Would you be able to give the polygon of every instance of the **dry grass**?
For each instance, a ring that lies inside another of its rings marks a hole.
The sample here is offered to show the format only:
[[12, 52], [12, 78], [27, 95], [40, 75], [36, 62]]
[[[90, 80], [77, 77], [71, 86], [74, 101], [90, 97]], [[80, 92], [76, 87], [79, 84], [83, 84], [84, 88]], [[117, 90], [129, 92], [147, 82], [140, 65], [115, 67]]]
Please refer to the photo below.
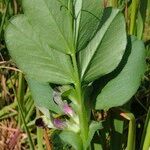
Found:
[[22, 133], [20, 129], [17, 126], [17, 122], [12, 118], [8, 119], [7, 119], [0, 122], [0, 150], [26, 150], [29, 148], [26, 146], [24, 146], [24, 142], [27, 137], [25, 133]]

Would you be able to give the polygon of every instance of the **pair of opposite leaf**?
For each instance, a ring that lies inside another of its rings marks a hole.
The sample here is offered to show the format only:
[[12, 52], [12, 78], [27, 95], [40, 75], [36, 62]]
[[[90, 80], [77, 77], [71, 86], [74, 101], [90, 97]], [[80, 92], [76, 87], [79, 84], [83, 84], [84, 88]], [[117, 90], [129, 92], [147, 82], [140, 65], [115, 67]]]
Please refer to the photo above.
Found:
[[50, 101], [52, 97], [52, 90], [49, 85], [49, 83], [60, 84], [74, 84], [75, 80], [74, 68], [72, 64], [71, 55], [76, 55], [79, 73], [82, 85], [89, 83], [113, 71], [119, 64], [125, 54], [125, 50], [130, 52], [126, 59], [126, 62], [116, 77], [108, 82], [97, 97], [95, 108], [98, 109], [108, 109], [108, 108], [121, 105], [128, 101], [138, 88], [144, 71], [144, 47], [142, 42], [134, 38], [133, 37], [126, 50], [127, 41], [124, 16], [118, 10], [109, 8], [103, 9], [103, 0], [75, 0], [77, 1], [69, 0], [39, 0], [38, 2], [35, 0], [23, 0], [23, 4], [24, 14], [19, 15], [12, 18], [5, 32], [5, 36], [6, 44], [12, 57], [15, 61], [19, 68], [23, 70], [29, 79], [28, 82], [37, 105], [47, 108], [56, 112], [59, 111], [54, 102]]

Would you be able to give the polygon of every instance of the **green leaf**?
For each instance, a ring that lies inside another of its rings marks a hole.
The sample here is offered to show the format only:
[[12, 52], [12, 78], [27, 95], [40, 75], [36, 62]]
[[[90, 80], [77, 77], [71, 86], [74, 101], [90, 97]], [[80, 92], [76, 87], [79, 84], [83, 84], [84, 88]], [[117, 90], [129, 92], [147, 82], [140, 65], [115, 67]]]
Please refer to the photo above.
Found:
[[[139, 86], [145, 70], [145, 50], [143, 42], [134, 38], [132, 38], [132, 43], [129, 42], [127, 47], [126, 52], [127, 57], [129, 57], [125, 66], [121, 71], [118, 76], [107, 83], [98, 96], [96, 101], [96, 105], [95, 108], [98, 109], [107, 109], [125, 104], [126, 102], [130, 100], [130, 98], [134, 95], [137, 90]], [[122, 63], [120, 63], [120, 65], [114, 72], [114, 74], [120, 70], [120, 66], [122, 69]], [[129, 54], [131, 51], [131, 54], [129, 55]]]
[[60, 134], [60, 138], [65, 142], [71, 145], [72, 145], [75, 150], [83, 150], [82, 144], [82, 140], [79, 135], [73, 132], [69, 131], [62, 131]]
[[75, 50], [74, 49], [73, 30], [73, 20], [71, 4], [68, 3], [73, 1], [67, 0], [23, 0], [23, 6], [25, 15], [26, 15], [35, 31], [39, 34], [37, 35], [40, 36], [40, 40], [46, 42], [46, 44], [55, 49], [68, 54]]
[[78, 36], [77, 45], [77, 50], [80, 50], [86, 47], [84, 46], [87, 46], [88, 42], [92, 39], [97, 30], [102, 16], [103, 8], [102, 9], [103, 4], [103, 0], [77, 0], [76, 3], [75, 7], [76, 17], [76, 25], [77, 31], [76, 31]]
[[21, 70], [23, 70], [28, 76], [33, 78], [38, 81], [55, 83], [59, 84], [63, 84], [72, 83], [73, 81], [72, 77], [73, 71], [71, 61], [69, 56], [54, 49], [53, 49], [48, 45], [42, 41], [41, 42], [40, 36], [36, 33], [25, 15], [18, 15], [11, 20], [5, 32], [5, 40], [10, 53], [12, 57], [15, 61]]
[[27, 78], [27, 81], [32, 94], [32, 96], [35, 102], [35, 104], [37, 107], [46, 108], [49, 110], [53, 111], [57, 113], [60, 113], [61, 112], [59, 108], [55, 103], [53, 100], [53, 93], [52, 93], [53, 91], [49, 84], [47, 83], [42, 83], [38, 82], [31, 78]]
[[89, 82], [94, 80], [104, 75], [109, 73], [115, 69], [121, 60], [125, 50], [126, 46], [126, 34], [124, 17], [123, 16], [118, 10], [109, 8], [104, 12], [103, 18], [101, 22], [101, 28], [99, 29], [94, 37], [89, 43], [85, 49], [79, 52], [79, 61], [81, 76], [82, 81], [87, 82]]
[[86, 148], [88, 148], [95, 133], [98, 129], [102, 129], [103, 128], [101, 122], [97, 122], [93, 121], [93, 123], [92, 121], [89, 127], [89, 132], [87, 141], [86, 146]]

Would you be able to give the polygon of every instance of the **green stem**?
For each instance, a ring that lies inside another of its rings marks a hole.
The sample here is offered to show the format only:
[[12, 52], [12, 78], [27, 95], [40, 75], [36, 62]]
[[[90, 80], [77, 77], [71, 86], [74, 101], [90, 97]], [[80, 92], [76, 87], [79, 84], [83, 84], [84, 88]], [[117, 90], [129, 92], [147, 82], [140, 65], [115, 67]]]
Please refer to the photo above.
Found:
[[7, 106], [3, 107], [0, 111], [0, 120], [2, 116], [3, 117], [5, 115], [10, 114], [11, 110], [10, 112], [11, 109], [16, 109], [17, 105], [17, 101], [14, 101], [13, 103]]
[[136, 18], [138, 10], [138, 8], [139, 0], [132, 0], [131, 14], [130, 21], [130, 29], [129, 33], [130, 35], [134, 35], [134, 33], [136, 26]]
[[19, 73], [19, 80], [18, 91], [17, 95], [18, 93], [18, 98], [20, 99], [18, 99], [22, 107], [23, 105], [24, 107], [24, 101], [23, 101], [25, 93], [24, 88], [25, 90], [24, 85], [24, 81], [25, 83], [24, 78], [22, 73]]
[[135, 118], [133, 114], [131, 113], [125, 112], [124, 115], [125, 113], [125, 118], [129, 120], [129, 125], [128, 134], [127, 149], [128, 150], [135, 150], [135, 139], [136, 135], [135, 128]]
[[0, 121], [3, 120], [13, 117], [18, 115], [18, 113], [17, 112], [14, 112], [6, 114], [4, 116], [0, 117]]
[[15, 94], [18, 105], [19, 110], [21, 115], [21, 118], [23, 122], [26, 132], [28, 136], [30, 147], [31, 150], [34, 150], [34, 146], [31, 136], [30, 132], [28, 128], [25, 120], [24, 111], [21, 105], [20, 101], [21, 99], [20, 98], [22, 97], [19, 97], [23, 94], [21, 94], [22, 90], [21, 92], [23, 85], [20, 83], [24, 83], [21, 81], [23, 76], [22, 77], [22, 73], [19, 73], [19, 84], [18, 91], [17, 95], [16, 92], [13, 86], [13, 83], [12, 85], [14, 93]]
[[[38, 149], [40, 150], [44, 150], [43, 145], [43, 138], [44, 134], [43, 129], [42, 129], [38, 127], [37, 128], [37, 139]], [[36, 110], [36, 114], [38, 114], [35, 116], [40, 117], [40, 112], [37, 108]]]
[[29, 110], [33, 103], [34, 103], [33, 99], [29, 98], [28, 97], [28, 101], [27, 99], [25, 105], [26, 110]]
[[149, 120], [147, 128], [147, 130], [144, 142], [143, 149], [144, 150], [148, 150], [150, 147], [150, 120]]
[[6, 16], [9, 4], [10, 0], [8, 0], [6, 4], [5, 12], [4, 12], [1, 23], [0, 28], [0, 40], [1, 38], [2, 32], [5, 21]]
[[[30, 118], [34, 111], [35, 106], [34, 103], [35, 102], [33, 102], [29, 105], [32, 105], [27, 109], [28, 111], [26, 115], [25, 120], [27, 122], [29, 122]], [[25, 127], [24, 126], [24, 124], [22, 124], [21, 128]], [[30, 100], [32, 101], [34, 100]]]
[[33, 102], [29, 110], [28, 109], [28, 113], [26, 115], [26, 119], [25, 117], [26, 122], [28, 122], [30, 118], [34, 111], [35, 106], [34, 103], [35, 102]]
[[34, 145], [32, 140], [31, 135], [26, 123], [25, 118], [22, 107], [18, 101], [18, 106], [20, 110], [21, 114], [21, 116], [25, 129], [29, 139], [29, 142], [31, 150], [34, 150]]
[[73, 55], [71, 55], [74, 68], [75, 72], [75, 88], [76, 92], [77, 100], [79, 104], [78, 112], [80, 124], [81, 136], [81, 137], [83, 141], [83, 147], [85, 146], [88, 136], [88, 121], [86, 109], [84, 103], [84, 95], [82, 93], [82, 89], [80, 80], [78, 70], [76, 59], [76, 57], [74, 53]]
[[[24, 107], [24, 81], [22, 73], [19, 73], [19, 75], [18, 79], [19, 77], [18, 81], [19, 79], [18, 84], [17, 99], [19, 104], [21, 105], [19, 106], [22, 106], [24, 117], [25, 115], [25, 111], [23, 105]], [[22, 112], [18, 113], [18, 119], [19, 117], [18, 122], [19, 126], [21, 127], [22, 121], [21, 113]], [[20, 109], [19, 110], [20, 112]]]
[[[146, 136], [148, 125], [150, 121], [150, 106], [149, 108], [145, 122], [145, 123], [142, 135], [140, 148], [141, 150], [145, 142], [144, 140]], [[144, 149], [143, 148], [143, 150], [144, 150]]]
[[117, 1], [119, 0], [111, 0], [111, 3], [112, 7], [117, 8]]
[[127, 143], [127, 148], [125, 149], [130, 150], [135, 150], [135, 146], [136, 132], [136, 127], [135, 118], [133, 114], [129, 112], [127, 112], [123, 110], [122, 109], [123, 113], [121, 113], [121, 116], [128, 120], [129, 120], [128, 136]]

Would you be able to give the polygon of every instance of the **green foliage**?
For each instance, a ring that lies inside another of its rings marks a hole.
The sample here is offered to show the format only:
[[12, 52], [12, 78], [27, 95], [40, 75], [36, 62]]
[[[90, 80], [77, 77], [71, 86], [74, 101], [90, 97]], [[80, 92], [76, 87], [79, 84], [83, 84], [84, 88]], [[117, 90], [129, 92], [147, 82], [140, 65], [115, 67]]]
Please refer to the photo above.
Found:
[[[66, 121], [65, 125], [72, 126], [68, 123], [71, 123], [81, 130], [76, 132], [64, 130], [60, 133], [60, 137], [78, 150], [82, 149], [86, 150], [90, 145], [95, 133], [101, 126], [101, 124], [93, 121], [92, 117], [89, 117], [87, 112], [91, 113], [92, 109], [88, 104], [86, 93], [87, 89], [93, 87], [95, 83], [99, 90], [102, 85], [95, 81], [102, 78], [107, 81], [106, 85], [97, 94], [96, 101], [92, 100], [89, 101], [93, 106], [95, 102], [95, 109], [103, 109], [105, 110], [125, 104], [135, 93], [139, 86], [144, 73], [145, 65], [144, 61], [145, 57], [144, 44], [135, 38], [129, 39], [127, 44], [125, 20], [121, 12], [117, 9], [108, 8], [104, 9], [102, 0], [49, 0], [39, 0], [38, 2], [35, 0], [23, 0], [23, 4], [24, 14], [13, 17], [10, 22], [5, 31], [5, 39], [7, 47], [13, 59], [19, 68], [24, 72], [37, 107], [44, 108], [46, 109], [45, 114], [49, 109], [52, 115], [48, 117], [48, 122], [54, 125], [55, 119], [62, 119], [63, 121], [61, 125]], [[63, 109], [65, 104], [72, 106], [71, 113], [69, 115], [64, 111], [64, 115], [58, 118], [54, 116], [60, 115], [59, 109], [60, 105]], [[133, 13], [131, 24], [131, 32], [134, 32], [133, 26], [135, 23], [135, 12]], [[53, 94], [54, 90], [58, 95], [56, 104], [55, 105]], [[69, 89], [61, 93], [63, 89], [64, 85], [68, 85]], [[90, 95], [91, 97], [95, 94], [93, 90]], [[108, 79], [109, 74], [110, 78]]]
[[[92, 0], [94, 1], [88, 0], [77, 0], [75, 3], [75, 16], [77, 20], [76, 23], [76, 27], [77, 47], [77, 51], [81, 50], [86, 47], [90, 40], [94, 37], [96, 33], [99, 28], [100, 21], [102, 17], [103, 9], [102, 5], [103, 1], [101, 0]], [[92, 22], [92, 26], [91, 24]]]
[[7, 46], [11, 55], [14, 59], [20, 68], [24, 70], [26, 74], [30, 77], [32, 77], [39, 81], [55, 83], [60, 84], [64, 84], [72, 82], [72, 67], [69, 56], [60, 52], [55, 50], [46, 44], [47, 43], [40, 42], [40, 38], [37, 34], [33, 29], [28, 20], [26, 16], [22, 15], [19, 15], [12, 20], [8, 27], [6, 31], [6, 40]]
[[82, 150], [83, 149], [82, 142], [82, 141], [79, 135], [74, 133], [75, 132], [67, 131], [62, 131], [60, 135], [60, 138], [67, 143], [71, 145], [72, 145], [75, 150]]
[[[71, 54], [74, 49], [73, 42], [74, 44], [73, 35], [73, 31], [72, 27], [73, 23], [72, 12], [72, 1], [68, 0], [59, 0], [61, 1], [55, 0], [57, 1], [51, 0], [39, 0], [38, 2], [35, 0], [29, 1], [31, 0], [24, 0], [23, 3], [24, 12], [28, 19], [31, 25], [33, 30], [38, 34], [36, 35], [41, 37], [39, 42], [43, 44], [56, 50], [58, 50], [64, 53]], [[41, 10], [43, 11], [38, 11]]]
[[125, 24], [123, 16], [118, 10], [106, 9], [104, 12], [103, 17], [100, 23], [101, 23], [99, 29], [92, 40], [89, 43], [86, 48], [82, 50], [79, 54], [79, 59], [81, 75], [81, 79], [86, 82], [89, 82], [94, 80], [114, 70], [117, 66], [122, 58], [123, 55], [125, 50], [126, 44], [126, 39]]
[[89, 147], [94, 135], [96, 131], [102, 128], [102, 122], [100, 122], [92, 121], [89, 127], [88, 140], [87, 138], [86, 147], [87, 149]]
[[[145, 62], [144, 58], [145, 58], [144, 50], [145, 50], [144, 46], [142, 42], [133, 37], [131, 40], [130, 38], [127, 47], [126, 52], [122, 61], [118, 67], [111, 75], [112, 78], [115, 74], [119, 74], [109, 82], [106, 85], [102, 90], [100, 94], [98, 95], [96, 103], [96, 109], [104, 109], [108, 110], [110, 107], [114, 107], [123, 105], [124, 104], [134, 95], [138, 88], [141, 80], [145, 71]], [[125, 68], [124, 66], [125, 64]]]
[[27, 79], [29, 87], [31, 90], [33, 98], [35, 101], [35, 105], [39, 107], [42, 107], [55, 112], [58, 113], [60, 113], [60, 111], [58, 107], [54, 102], [53, 100], [53, 96], [52, 89], [48, 83], [39, 83], [38, 81], [31, 79], [27, 78], [29, 79]]

